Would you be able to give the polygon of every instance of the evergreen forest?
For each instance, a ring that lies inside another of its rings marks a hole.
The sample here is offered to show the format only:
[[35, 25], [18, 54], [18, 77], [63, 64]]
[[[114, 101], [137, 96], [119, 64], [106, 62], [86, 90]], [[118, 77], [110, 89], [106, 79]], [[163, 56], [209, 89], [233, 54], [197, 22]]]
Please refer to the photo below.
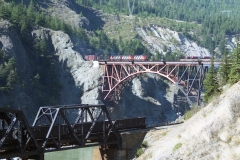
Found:
[[[156, 0], [152, 1], [148, 0], [74, 0], [79, 4], [93, 7], [97, 9], [101, 9], [107, 12], [115, 14], [121, 14], [132, 15], [142, 17], [163, 17], [176, 20], [188, 22], [195, 22], [201, 25], [201, 31], [196, 35], [201, 35], [202, 40], [199, 40], [199, 37], [191, 37], [195, 40], [201, 45], [207, 48], [212, 51], [215, 47], [219, 47], [222, 53], [224, 52], [225, 36], [230, 35], [238, 34], [240, 30], [239, 8], [240, 2], [237, 0], [223, 0], [219, 1], [213, 0]], [[176, 30], [179, 31], [183, 31], [182, 28], [177, 27]], [[185, 27], [186, 30], [189, 27]], [[186, 36], [188, 34], [185, 32]]]

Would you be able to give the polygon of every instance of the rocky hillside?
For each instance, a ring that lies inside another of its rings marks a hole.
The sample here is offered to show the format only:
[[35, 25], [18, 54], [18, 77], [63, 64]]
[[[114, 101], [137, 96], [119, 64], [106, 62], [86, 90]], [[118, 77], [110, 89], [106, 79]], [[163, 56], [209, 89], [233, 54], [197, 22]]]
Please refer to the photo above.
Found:
[[240, 132], [239, 128], [240, 122], [240, 97], [239, 93], [240, 89], [240, 81], [238, 83], [229, 88], [229, 86], [226, 86], [223, 94], [213, 100], [210, 104], [203, 108], [196, 114], [191, 118], [183, 123], [177, 126], [161, 128], [158, 130], [153, 130], [148, 133], [145, 139], [147, 141], [148, 145], [144, 152], [137, 160], [154, 159], [200, 159], [204, 160], [217, 159], [222, 160], [229, 159], [233, 160], [240, 159], [240, 146], [239, 148], [240, 140]]
[[[83, 60], [81, 53], [77, 52], [69, 36], [61, 31], [55, 31], [45, 28], [40, 27], [32, 31], [32, 37], [34, 38], [47, 40], [53, 50], [49, 53], [55, 57], [56, 57], [57, 61], [56, 65], [60, 73], [59, 77], [61, 84], [61, 90], [59, 104], [72, 104], [77, 103], [98, 104], [102, 104], [101, 89], [101, 83], [103, 71], [102, 67], [93, 68], [93, 62]], [[135, 78], [125, 89], [122, 94], [122, 97], [119, 106], [107, 106], [115, 108], [112, 111], [112, 118], [134, 117], [139, 116], [147, 116], [149, 121], [154, 120], [163, 121], [176, 119], [176, 114], [171, 104], [174, 100], [174, 95], [178, 92], [168, 89], [171, 85], [168, 84], [159, 77], [152, 75], [146, 75], [139, 79]], [[29, 79], [32, 70], [29, 66], [29, 62], [28, 55], [21, 41], [15, 32], [10, 30], [8, 21], [1, 21], [1, 30], [0, 41], [2, 45], [2, 49], [8, 54], [16, 59], [17, 69], [19, 71], [19, 75], [25, 75], [19, 78], [24, 79], [27, 85], [31, 83]], [[34, 118], [39, 106], [33, 95], [29, 92], [18, 87], [15, 87], [13, 94], [0, 97], [1, 106], [8, 105], [14, 108], [24, 110], [26, 115], [32, 115], [28, 117], [30, 119]], [[32, 86], [30, 85], [25, 86], [31, 90]], [[157, 90], [152, 89], [157, 87]]]
[[[177, 32], [166, 27], [166, 23], [171, 23], [175, 25], [179, 23], [185, 23], [181, 21], [169, 20], [166, 22], [165, 20], [148, 17], [144, 19], [139, 17], [131, 16], [118, 15], [110, 14], [87, 7], [76, 4], [73, 0], [66, 0], [56, 1], [53, 0], [49, 1], [40, 1], [38, 2], [45, 12], [49, 15], [55, 16], [64, 21], [70, 24], [76, 28], [81, 26], [89, 31], [94, 31], [98, 29], [104, 30], [110, 38], [118, 39], [120, 37], [124, 40], [129, 40], [138, 37], [141, 39], [143, 45], [155, 56], [156, 52], [157, 51], [164, 54], [171, 52], [176, 52], [191, 56], [209, 56], [210, 54], [208, 50], [200, 46], [195, 42], [184, 36], [182, 32]], [[227, 38], [228, 48], [231, 49], [235, 47], [236, 41], [235, 36], [228, 36]], [[214, 51], [219, 52], [218, 47]], [[193, 31], [188, 34], [195, 34]], [[191, 26], [191, 23], [187, 24]], [[78, 46], [82, 48], [84, 46]]]
[[[100, 94], [98, 88], [100, 83], [102, 71], [94, 68], [92, 62], [85, 62], [82, 58], [81, 54], [73, 49], [73, 43], [68, 35], [60, 31], [55, 31], [41, 27], [32, 31], [32, 38], [44, 39], [48, 40], [53, 49], [51, 53], [53, 55], [58, 59], [57, 65], [59, 70], [60, 75], [59, 75], [62, 88], [61, 91], [59, 104], [89, 103], [93, 104], [97, 104], [101, 103], [101, 97], [98, 95]], [[1, 32], [0, 37], [1, 46], [2, 50], [6, 52], [10, 57], [14, 57], [16, 62], [16, 66], [18, 73], [20, 81], [26, 81], [26, 88], [29, 88], [29, 90], [23, 90], [20, 86], [15, 86], [13, 91], [10, 95], [8, 94], [1, 94], [0, 103], [2, 107], [11, 107], [16, 109], [20, 109], [24, 110], [26, 115], [32, 115], [28, 117], [33, 119], [39, 107], [34, 95], [31, 94], [32, 86], [30, 80], [30, 75], [33, 69], [29, 67], [29, 58], [27, 53], [21, 41], [16, 32], [9, 29], [9, 21], [0, 21], [0, 28]]]
[[167, 28], [163, 28], [156, 25], [152, 25], [147, 28], [136, 28], [137, 33], [142, 37], [143, 41], [148, 47], [153, 55], [158, 51], [160, 53], [167, 54], [168, 51], [182, 53], [187, 56], [196, 56], [201, 57], [206, 56], [210, 56], [210, 54], [208, 50], [202, 47], [198, 46], [195, 42], [191, 40], [186, 37], [181, 33], [173, 31]]

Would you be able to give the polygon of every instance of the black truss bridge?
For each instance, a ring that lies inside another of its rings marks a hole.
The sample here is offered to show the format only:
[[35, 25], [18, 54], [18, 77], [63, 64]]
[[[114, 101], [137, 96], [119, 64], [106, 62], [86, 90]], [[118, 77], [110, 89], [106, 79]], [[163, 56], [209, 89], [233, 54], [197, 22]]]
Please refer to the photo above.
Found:
[[39, 108], [37, 115], [32, 125], [29, 125], [26, 118], [21, 110], [16, 110], [0, 108], [0, 159], [7, 158], [20, 157], [23, 159], [44, 159], [44, 153], [47, 152], [57, 151], [69, 149], [81, 148], [91, 146], [98, 146], [102, 145], [116, 147], [121, 147], [119, 131], [146, 128], [145, 117], [138, 118], [124, 119], [112, 121], [107, 109], [105, 105], [75, 104], [77, 105], [46, 106]]

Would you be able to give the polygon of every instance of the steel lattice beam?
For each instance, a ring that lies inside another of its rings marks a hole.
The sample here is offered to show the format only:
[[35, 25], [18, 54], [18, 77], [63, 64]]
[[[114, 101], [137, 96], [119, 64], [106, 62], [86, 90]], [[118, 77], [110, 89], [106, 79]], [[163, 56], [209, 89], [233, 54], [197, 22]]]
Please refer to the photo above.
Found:
[[[10, 155], [14, 155], [17, 157], [26, 157], [26, 152], [27, 152], [29, 156], [34, 155], [41, 155], [42, 151], [38, 144], [36, 139], [33, 133], [31, 128], [28, 123], [22, 111], [18, 110], [6, 109], [1, 109], [0, 114], [0, 118], [2, 122], [1, 127], [0, 127], [2, 132], [0, 132], [5, 134], [1, 136], [0, 145], [0, 151], [1, 149], [0, 159], [5, 158], [12, 158], [8, 156]], [[24, 138], [28, 136], [28, 139]], [[11, 143], [9, 143], [9, 140], [11, 140]]]
[[205, 73], [205, 68], [202, 63], [195, 63], [197, 62], [189, 63], [178, 63], [176, 62], [172, 63], [154, 62], [156, 63], [150, 62], [139, 62], [135, 63], [135, 62], [130, 63], [126, 62], [127, 63], [121, 62], [113, 62], [109, 63], [99, 63], [104, 66], [104, 73], [102, 83], [102, 91], [104, 96], [104, 100], [116, 101], [119, 97], [121, 92], [125, 85], [135, 77], [141, 74], [148, 73], [152, 73], [160, 75], [166, 78], [173, 83], [179, 85], [182, 91], [187, 98], [189, 103], [196, 102], [200, 105], [200, 97], [202, 86], [203, 81]]
[[96, 105], [78, 104], [76, 105], [48, 106], [40, 107], [36, 117], [32, 126], [29, 125], [22, 111], [0, 108], [0, 159], [19, 157], [25, 159], [29, 158], [34, 159], [44, 159], [44, 153], [48, 152], [79, 148], [93, 146], [107, 146], [120, 147], [121, 142], [119, 131], [132, 129], [145, 128], [145, 117], [118, 120], [112, 121], [105, 105]]
[[[90, 141], [93, 129], [95, 128], [97, 122], [102, 122], [101, 128], [102, 127], [104, 131], [97, 136], [99, 140], [98, 144], [100, 145], [102, 144], [107, 145], [109, 136], [111, 131], [112, 137], [115, 137], [115, 141], [108, 142], [110, 143], [119, 145], [119, 137], [113, 124], [110, 117], [105, 105], [66, 105], [64, 106], [54, 106], [40, 107], [37, 115], [33, 123], [33, 127], [43, 126], [47, 126], [47, 132], [45, 137], [41, 144], [42, 144], [42, 148], [46, 151], [50, 146], [51, 150], [60, 150], [62, 146], [66, 147], [70, 144], [65, 145], [63, 140], [67, 133], [67, 137], [72, 137], [72, 144], [75, 145], [75, 148], [84, 147], [94, 145], [92, 144], [87, 144], [87, 141]], [[87, 122], [89, 125], [89, 130], [84, 130], [84, 127]], [[66, 130], [62, 131], [60, 126], [63, 124], [66, 126]], [[105, 125], [105, 121], [109, 122], [109, 126]], [[58, 132], [57, 136], [54, 132]], [[70, 112], [71, 116], [67, 114]], [[76, 115], [75, 117], [72, 115]]]

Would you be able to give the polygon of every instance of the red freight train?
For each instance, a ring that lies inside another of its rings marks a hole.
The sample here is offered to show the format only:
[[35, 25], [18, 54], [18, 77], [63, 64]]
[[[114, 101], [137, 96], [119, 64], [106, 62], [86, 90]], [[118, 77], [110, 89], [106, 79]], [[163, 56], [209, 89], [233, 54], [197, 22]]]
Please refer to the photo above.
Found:
[[[111, 61], [147, 61], [148, 59], [146, 55], [119, 55], [113, 56], [113, 55], [109, 57], [108, 60]], [[107, 60], [106, 59], [99, 56], [93, 55], [86, 55], [85, 54], [84, 59], [88, 61], [103, 60]]]
[[117, 61], [144, 61], [148, 60], [148, 59], [146, 55], [119, 55], [115, 56], [110, 56], [110, 60]]
[[88, 61], [92, 61], [97, 60], [97, 56], [93, 55], [86, 55], [85, 54], [84, 59]]

